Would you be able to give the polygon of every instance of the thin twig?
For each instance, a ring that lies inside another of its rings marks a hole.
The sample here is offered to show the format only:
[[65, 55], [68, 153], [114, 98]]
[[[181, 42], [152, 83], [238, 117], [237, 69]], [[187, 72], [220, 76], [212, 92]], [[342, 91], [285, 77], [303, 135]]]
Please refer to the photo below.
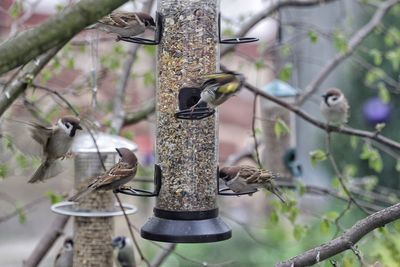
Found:
[[326, 150], [328, 158], [329, 159], [332, 166], [341, 186], [343, 190], [346, 194], [351, 202], [359, 208], [359, 209], [367, 214], [371, 214], [366, 209], [359, 204], [358, 203], [353, 197], [350, 191], [347, 187], [345, 183], [345, 179], [339, 169], [335, 159], [332, 153], [331, 146], [331, 142], [330, 133], [328, 130], [326, 137]]
[[357, 47], [375, 28], [381, 24], [382, 20], [386, 14], [392, 7], [400, 2], [400, 0], [389, 0], [380, 4], [372, 17], [370, 21], [361, 28], [354, 34], [352, 36], [349, 41], [346, 49], [344, 52], [340, 52], [335, 55], [321, 70], [312, 81], [308, 84], [303, 92], [296, 101], [298, 105], [302, 105], [311, 95], [315, 93], [321, 83], [326, 79], [329, 74], [347, 58], [352, 55]]
[[258, 144], [257, 140], [255, 124], [256, 120], [257, 99], [258, 94], [256, 94], [254, 95], [253, 106], [252, 124], [252, 132], [254, 140], [254, 147], [256, 156], [256, 160], [259, 167], [262, 168], [262, 166], [259, 154], [258, 148]]
[[167, 245], [164, 250], [163, 250], [157, 255], [155, 257], [151, 264], [151, 267], [157, 267], [161, 266], [161, 265], [175, 249], [177, 245], [178, 244], [172, 243], [171, 243]]
[[114, 193], [115, 198], [116, 196], [117, 201], [123, 212], [123, 214], [125, 218], [131, 238], [140, 256], [141, 260], [145, 262], [148, 267], [151, 267], [150, 263], [145, 257], [136, 239], [132, 230], [131, 223], [127, 215], [120, 199], [117, 193]]

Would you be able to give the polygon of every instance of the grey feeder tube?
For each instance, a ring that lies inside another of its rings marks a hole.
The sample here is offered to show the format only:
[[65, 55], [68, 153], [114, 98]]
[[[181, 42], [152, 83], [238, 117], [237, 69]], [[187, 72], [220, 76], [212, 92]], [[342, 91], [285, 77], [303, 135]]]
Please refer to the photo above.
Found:
[[[114, 224], [112, 217], [87, 217], [77, 216], [74, 221], [74, 251], [73, 266], [82, 266], [113, 267], [113, 249], [111, 244], [112, 240]], [[76, 137], [72, 149], [75, 155], [75, 181], [76, 189], [80, 190], [79, 186], [83, 180], [100, 174], [104, 172], [97, 149], [98, 148], [106, 169], [108, 169], [118, 161], [118, 154], [114, 148], [125, 147], [133, 151], [137, 149], [136, 145], [126, 139], [116, 136], [105, 134], [96, 134], [94, 137], [96, 141], [97, 147], [90, 135], [81, 135]], [[81, 211], [89, 211], [94, 214], [102, 212], [107, 213], [115, 211], [113, 192], [94, 192], [87, 195], [78, 200], [77, 209]]]
[[[263, 117], [273, 118], [270, 120], [263, 120], [261, 124], [262, 125], [263, 135], [265, 146], [261, 154], [263, 165], [267, 168], [279, 173], [284, 177], [289, 177], [293, 176], [292, 171], [285, 165], [285, 159], [288, 152], [291, 147], [295, 147], [296, 137], [295, 117], [286, 109], [268, 100], [263, 99], [260, 101], [261, 107], [261, 113]], [[280, 80], [273, 80], [262, 88], [263, 91], [274, 96], [282, 99], [289, 103], [293, 103], [298, 93], [296, 89], [292, 87], [288, 84]], [[276, 136], [274, 129], [275, 123], [275, 119], [280, 119], [286, 123], [290, 129], [290, 133], [279, 137]]]
[[[214, 242], [229, 239], [231, 235], [231, 229], [218, 217], [217, 198], [217, 164], [218, 156], [217, 123], [216, 114], [199, 120], [185, 120], [176, 118], [175, 114], [179, 108], [179, 93], [182, 88], [198, 87], [202, 75], [217, 72], [219, 57], [218, 14], [219, 4], [217, 0], [159, 0], [158, 5], [158, 11], [161, 15], [163, 28], [162, 38], [158, 48], [157, 83], [157, 109], [156, 160], [161, 169], [162, 176], [161, 187], [154, 210], [154, 214], [141, 229], [141, 236], [146, 239], [165, 242], [186, 243]], [[197, 98], [187, 103], [187, 107], [199, 99]]]

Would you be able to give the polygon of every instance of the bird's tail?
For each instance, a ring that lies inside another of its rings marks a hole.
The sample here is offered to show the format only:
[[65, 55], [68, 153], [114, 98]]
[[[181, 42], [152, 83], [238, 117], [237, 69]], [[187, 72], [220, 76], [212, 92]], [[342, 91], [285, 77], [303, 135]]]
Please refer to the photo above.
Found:
[[80, 191], [68, 199], [68, 201], [76, 201], [84, 196], [85, 196], [90, 193], [96, 188], [93, 187], [88, 187]]
[[35, 172], [32, 177], [28, 182], [31, 183], [37, 183], [37, 182], [46, 180], [55, 176], [61, 172], [62, 170], [61, 164], [57, 161], [55, 161], [45, 160], [39, 167]]

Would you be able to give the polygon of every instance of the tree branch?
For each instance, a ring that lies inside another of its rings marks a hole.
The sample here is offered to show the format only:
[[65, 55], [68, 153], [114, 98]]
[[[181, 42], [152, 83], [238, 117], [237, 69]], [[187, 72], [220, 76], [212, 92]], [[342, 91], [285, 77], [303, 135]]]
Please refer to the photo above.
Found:
[[170, 243], [158, 254], [156, 256], [154, 260], [152, 261], [151, 266], [152, 267], [157, 267], [161, 266], [161, 265], [175, 249], [177, 244], [175, 243]]
[[46, 233], [41, 239], [27, 260], [23, 263], [23, 267], [34, 267], [38, 266], [41, 261], [45, 256], [59, 236], [61, 236], [66, 225], [69, 219], [69, 216], [57, 215], [56, 219], [53, 222], [49, 229]]
[[150, 115], [155, 112], [155, 103], [154, 99], [143, 104], [143, 106], [139, 109], [133, 112], [128, 114], [124, 117], [123, 126], [127, 126], [133, 124], [135, 124], [145, 119]]
[[400, 0], [389, 0], [380, 4], [370, 21], [366, 24], [353, 35], [348, 43], [346, 51], [337, 53], [322, 69], [318, 74], [306, 87], [302, 95], [298, 97], [297, 104], [299, 105], [303, 104], [318, 88], [321, 84], [332, 71], [342, 62], [347, 58], [352, 55], [355, 50], [360, 43], [380, 24], [383, 18], [386, 14], [392, 7], [400, 2]]
[[[377, 142], [387, 146], [395, 149], [400, 150], [400, 143], [379, 134], [380, 133], [366, 131], [358, 129], [347, 127], [338, 127], [327, 124], [317, 120], [302, 110], [298, 107], [290, 104], [282, 100], [267, 93], [252, 85], [245, 81], [244, 85], [248, 90], [281, 106], [289, 110], [313, 125], [323, 130], [330, 132], [337, 132], [343, 134], [357, 136], [362, 137], [373, 140]], [[221, 64], [221, 70], [229, 70]]]
[[51, 17], [43, 23], [36, 27], [24, 31], [13, 38], [9, 39], [0, 45], [0, 74], [4, 73], [14, 68], [24, 64], [52, 48], [66, 42], [79, 32], [86, 26], [91, 24], [101, 17], [107, 14], [127, 1], [128, 0], [83, 0], [56, 15]]
[[[33, 82], [33, 81], [36, 76], [57, 53], [62, 47], [65, 44], [63, 43], [53, 48], [47, 52], [36, 59], [30, 62], [25, 66], [21, 69], [14, 79], [4, 88], [0, 96], [0, 117], [7, 109], [21, 93], [25, 91], [29, 84]], [[0, 53], [0, 59], [1, 57], [1, 51]]]
[[[243, 26], [237, 33], [236, 36], [240, 37], [244, 36], [257, 24], [264, 19], [265, 19], [275, 12], [279, 10], [280, 8], [292, 6], [293, 7], [307, 7], [326, 3], [336, 1], [334, 0], [282, 0], [278, 1], [274, 1], [266, 8], [259, 13], [251, 17], [251, 19], [246, 23]], [[225, 45], [221, 50], [221, 57], [233, 50], [234, 45]]]
[[344, 232], [343, 234], [336, 238], [317, 247], [295, 257], [287, 261], [276, 264], [275, 267], [289, 267], [294, 266], [298, 267], [305, 266], [309, 266], [324, 260], [344, 251], [352, 248], [360, 239], [373, 230], [377, 228], [382, 227], [400, 218], [400, 203], [398, 203], [375, 213], [359, 221], [349, 229]]
[[[125, 118], [124, 102], [126, 91], [127, 86], [129, 78], [138, 50], [140, 46], [134, 43], [128, 52], [128, 56], [124, 62], [123, 65], [122, 73], [117, 85], [113, 105], [113, 112], [111, 121], [112, 121], [111, 127], [119, 133], [121, 129], [125, 124]], [[154, 0], [148, 0], [143, 7], [143, 12], [148, 13], [150, 12], [153, 5]]]

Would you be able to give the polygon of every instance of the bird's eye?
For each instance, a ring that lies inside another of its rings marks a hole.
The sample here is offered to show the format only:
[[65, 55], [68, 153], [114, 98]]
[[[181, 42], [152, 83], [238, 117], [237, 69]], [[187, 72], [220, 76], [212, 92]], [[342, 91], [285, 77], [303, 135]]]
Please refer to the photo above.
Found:
[[67, 122], [68, 123], [65, 123], [66, 128], [69, 129], [71, 126], [71, 124]]

